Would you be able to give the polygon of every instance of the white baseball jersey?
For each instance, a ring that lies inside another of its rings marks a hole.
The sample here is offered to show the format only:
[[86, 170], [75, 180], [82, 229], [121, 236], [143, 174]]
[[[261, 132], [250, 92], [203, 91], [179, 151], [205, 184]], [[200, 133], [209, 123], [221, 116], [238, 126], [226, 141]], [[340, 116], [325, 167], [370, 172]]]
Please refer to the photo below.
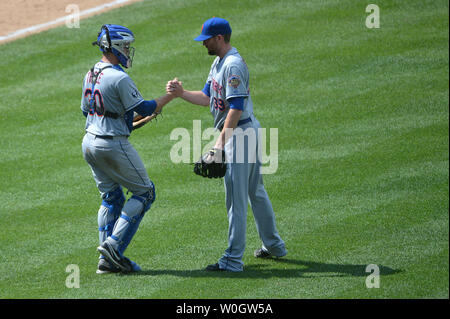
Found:
[[253, 113], [253, 106], [249, 90], [249, 73], [248, 68], [245, 62], [238, 52], [236, 48], [232, 47], [223, 58], [217, 57], [213, 63], [207, 81], [210, 86], [210, 110], [214, 118], [214, 127], [220, 129], [224, 123], [230, 107], [228, 99], [235, 97], [244, 97], [244, 105], [242, 114], [240, 120], [244, 120], [250, 117]]
[[[95, 65], [94, 70], [95, 75], [104, 67], [111, 66], [101, 71], [98, 77], [93, 90], [92, 91], [91, 72], [90, 70], [84, 78], [81, 102], [81, 107], [82, 111], [88, 113], [86, 121], [86, 131], [95, 135], [108, 136], [129, 136], [130, 132], [123, 115], [144, 101], [142, 96], [133, 81], [125, 71], [119, 66], [100, 61]], [[109, 112], [118, 115], [117, 119], [106, 115], [105, 117], [105, 112]], [[90, 100], [93, 95], [95, 102], [94, 106], [90, 106]]]

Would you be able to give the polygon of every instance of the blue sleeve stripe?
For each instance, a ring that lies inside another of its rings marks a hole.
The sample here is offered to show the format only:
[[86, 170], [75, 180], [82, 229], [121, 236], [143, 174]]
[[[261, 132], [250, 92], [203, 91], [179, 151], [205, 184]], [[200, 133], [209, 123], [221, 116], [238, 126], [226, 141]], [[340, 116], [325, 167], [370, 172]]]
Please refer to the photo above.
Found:
[[228, 101], [230, 105], [230, 109], [237, 109], [243, 111], [244, 107], [244, 97], [236, 97], [228, 99]]
[[210, 97], [210, 82], [207, 82], [202, 90], [203, 93], [209, 97]]
[[140, 115], [145, 117], [151, 115], [155, 110], [157, 106], [157, 104], [155, 100], [151, 100], [149, 101], [145, 100], [139, 104], [134, 108], [133, 107], [133, 111], [137, 112]]

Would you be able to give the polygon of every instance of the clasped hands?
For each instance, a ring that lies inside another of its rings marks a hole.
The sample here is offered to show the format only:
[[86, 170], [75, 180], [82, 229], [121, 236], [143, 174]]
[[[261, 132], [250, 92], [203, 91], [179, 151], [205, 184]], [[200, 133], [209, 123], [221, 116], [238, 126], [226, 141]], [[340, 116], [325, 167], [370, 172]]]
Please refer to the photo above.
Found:
[[182, 82], [177, 79], [179, 78], [175, 78], [172, 80], [167, 82], [166, 87], [166, 93], [174, 97], [179, 97], [183, 95], [184, 89], [182, 85]]

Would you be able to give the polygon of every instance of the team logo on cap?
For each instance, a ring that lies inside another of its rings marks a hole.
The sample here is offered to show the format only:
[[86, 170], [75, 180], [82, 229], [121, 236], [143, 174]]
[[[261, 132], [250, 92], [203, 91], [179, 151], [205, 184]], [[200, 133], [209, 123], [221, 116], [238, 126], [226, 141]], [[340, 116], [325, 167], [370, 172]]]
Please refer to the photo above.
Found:
[[240, 84], [241, 81], [239, 76], [237, 75], [231, 75], [228, 79], [228, 85], [236, 89]]

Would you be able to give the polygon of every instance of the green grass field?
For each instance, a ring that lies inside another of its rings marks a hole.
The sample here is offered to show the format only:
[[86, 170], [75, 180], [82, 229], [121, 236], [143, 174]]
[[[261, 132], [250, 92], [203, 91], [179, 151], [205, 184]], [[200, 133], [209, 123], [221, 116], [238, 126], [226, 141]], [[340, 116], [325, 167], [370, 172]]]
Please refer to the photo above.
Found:
[[[0, 84], [0, 298], [345, 298], [449, 298], [449, 18], [447, 1], [380, 1], [380, 29], [365, 28], [367, 1], [266, 1], [179, 1], [157, 0], [138, 3], [81, 21], [81, 29], [69, 29], [63, 26], [0, 46], [1, 75]], [[227, 224], [223, 182], [194, 176], [191, 165], [171, 163], [169, 153], [176, 141], [169, 140], [173, 128], [187, 128], [192, 134], [193, 120], [201, 120], [203, 128], [213, 126], [209, 110], [177, 100], [166, 106], [164, 118], [133, 133], [130, 140], [139, 152], [157, 189], [157, 199], [125, 254], [140, 264], [144, 271], [136, 275], [95, 275], [98, 257], [97, 211], [101, 201], [90, 171], [80, 152], [85, 120], [80, 111], [81, 83], [86, 72], [100, 57], [98, 49], [91, 45], [103, 23], [123, 24], [133, 30], [137, 39], [134, 66], [128, 71], [147, 100], [163, 95], [166, 82], [177, 75], [189, 91], [202, 88], [213, 59], [202, 45], [193, 41], [205, 19], [215, 16], [227, 18], [233, 29], [232, 44], [239, 50], [249, 66], [255, 114], [264, 128], [278, 128], [278, 172], [263, 177], [276, 213], [277, 225], [290, 253], [281, 260], [255, 260], [252, 253], [261, 244], [249, 209], [244, 273], [211, 273], [201, 270], [218, 259], [227, 246]], [[380, 288], [366, 288], [366, 265], [377, 264], [380, 270]], [[66, 288], [67, 266], [73, 264], [80, 266], [80, 288]]]

